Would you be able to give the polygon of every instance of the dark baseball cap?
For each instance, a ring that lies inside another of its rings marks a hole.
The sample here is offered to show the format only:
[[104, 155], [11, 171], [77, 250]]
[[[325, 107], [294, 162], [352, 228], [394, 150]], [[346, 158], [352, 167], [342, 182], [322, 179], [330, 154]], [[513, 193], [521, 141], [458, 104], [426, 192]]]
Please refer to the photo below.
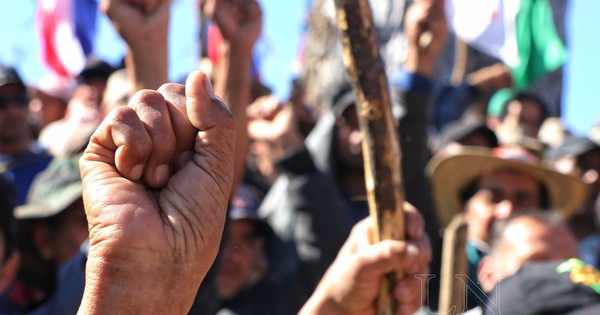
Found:
[[27, 204], [15, 208], [15, 217], [20, 220], [50, 218], [62, 212], [77, 201], [82, 198], [82, 183], [79, 168], [79, 155], [72, 155], [59, 158], [54, 158], [45, 170], [36, 176], [29, 190]]
[[86, 63], [84, 68], [77, 77], [77, 82], [81, 84], [82, 83], [86, 83], [92, 81], [90, 80], [98, 79], [106, 81], [109, 77], [115, 70], [111, 65], [104, 61], [96, 59], [89, 59]]
[[25, 86], [21, 78], [14, 67], [10, 66], [0, 65], [0, 87], [11, 84], [19, 85], [21, 88], [25, 89]]
[[491, 301], [482, 307], [484, 315], [494, 314], [529, 315], [537, 314], [554, 315], [562, 314], [577, 315], [600, 315], [600, 272], [578, 259], [571, 259], [566, 261], [535, 262], [526, 264], [514, 275], [504, 279], [496, 287], [491, 294]]
[[570, 156], [574, 157], [578, 157], [588, 152], [595, 150], [600, 150], [600, 145], [587, 137], [579, 136], [574, 136], [568, 138], [559, 146], [548, 151], [546, 155], [546, 160], [554, 160], [565, 157]]
[[468, 136], [474, 134], [481, 134], [489, 143], [491, 148], [498, 146], [498, 139], [496, 135], [485, 123], [482, 119], [468, 119], [464, 118], [452, 122], [448, 124], [443, 128], [439, 138], [438, 147], [443, 148], [454, 142], [460, 142]]
[[258, 216], [258, 210], [261, 200], [259, 192], [250, 185], [248, 184], [242, 183], [237, 189], [235, 197], [231, 201], [228, 215], [230, 220], [234, 221], [239, 220], [246, 220], [252, 223], [256, 229], [256, 233], [267, 240], [273, 237], [274, 233], [270, 225]]

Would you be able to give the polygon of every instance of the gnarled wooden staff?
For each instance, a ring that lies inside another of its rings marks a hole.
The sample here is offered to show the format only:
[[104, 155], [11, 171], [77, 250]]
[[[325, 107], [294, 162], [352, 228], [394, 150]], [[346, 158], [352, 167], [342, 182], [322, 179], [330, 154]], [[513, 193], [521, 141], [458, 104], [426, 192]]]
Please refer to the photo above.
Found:
[[466, 252], [467, 226], [461, 214], [457, 214], [446, 228], [444, 232], [444, 240], [442, 256], [442, 266], [441, 275], [440, 296], [438, 314], [458, 314], [463, 312], [466, 308], [466, 288], [468, 269], [468, 262]]
[[[389, 239], [401, 240], [405, 238], [405, 225], [403, 208], [404, 194], [401, 171], [401, 156], [396, 125], [392, 116], [388, 83], [383, 64], [379, 53], [371, 9], [368, 0], [335, 0], [338, 25], [342, 35], [344, 50], [344, 62], [352, 80], [358, 100], [357, 110], [363, 137], [362, 147], [364, 159], [366, 188], [371, 216], [374, 220], [378, 231], [378, 240]], [[378, 315], [396, 314], [397, 307], [391, 291], [397, 281], [402, 275], [390, 274], [384, 279], [378, 302]]]

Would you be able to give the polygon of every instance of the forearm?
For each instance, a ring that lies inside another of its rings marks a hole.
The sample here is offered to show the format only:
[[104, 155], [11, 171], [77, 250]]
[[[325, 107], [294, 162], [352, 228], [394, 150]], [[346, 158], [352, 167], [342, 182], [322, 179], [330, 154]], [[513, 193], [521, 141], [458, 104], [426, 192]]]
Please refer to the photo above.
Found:
[[168, 54], [167, 41], [146, 47], [131, 47], [125, 59], [127, 68], [129, 69], [130, 79], [133, 84], [130, 93], [132, 96], [138, 91], [144, 89], [157, 89], [163, 84], [168, 82]]
[[215, 85], [215, 93], [220, 97], [236, 117], [237, 121], [237, 128], [236, 126], [237, 138], [234, 159], [234, 179], [232, 189], [234, 190], [241, 181], [245, 167], [248, 143], [246, 106], [250, 103], [251, 81], [252, 51], [251, 47], [244, 47], [228, 43], [223, 45]]

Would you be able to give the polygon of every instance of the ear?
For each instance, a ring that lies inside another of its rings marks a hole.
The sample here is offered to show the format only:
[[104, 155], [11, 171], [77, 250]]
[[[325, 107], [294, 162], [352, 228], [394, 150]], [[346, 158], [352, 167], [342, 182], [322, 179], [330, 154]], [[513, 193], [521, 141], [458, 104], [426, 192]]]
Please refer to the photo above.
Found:
[[20, 266], [20, 255], [17, 251], [13, 251], [13, 252], [0, 268], [0, 294], [4, 294], [8, 289], [10, 285], [15, 278]]
[[494, 257], [488, 256], [484, 256], [480, 262], [478, 266], [478, 277], [481, 287], [486, 293], [490, 293], [494, 288], [496, 284], [499, 280], [498, 275], [496, 269], [496, 262]]

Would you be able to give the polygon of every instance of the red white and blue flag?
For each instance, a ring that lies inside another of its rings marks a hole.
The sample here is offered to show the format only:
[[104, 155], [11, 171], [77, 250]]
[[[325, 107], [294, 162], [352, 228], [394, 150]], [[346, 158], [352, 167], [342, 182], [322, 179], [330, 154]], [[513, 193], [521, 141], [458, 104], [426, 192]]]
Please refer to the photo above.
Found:
[[50, 71], [61, 77], [70, 78], [77, 76], [85, 66], [86, 58], [93, 50], [93, 42], [96, 30], [96, 20], [98, 9], [98, 0], [39, 0], [36, 15], [36, 26], [40, 39], [41, 59]]

